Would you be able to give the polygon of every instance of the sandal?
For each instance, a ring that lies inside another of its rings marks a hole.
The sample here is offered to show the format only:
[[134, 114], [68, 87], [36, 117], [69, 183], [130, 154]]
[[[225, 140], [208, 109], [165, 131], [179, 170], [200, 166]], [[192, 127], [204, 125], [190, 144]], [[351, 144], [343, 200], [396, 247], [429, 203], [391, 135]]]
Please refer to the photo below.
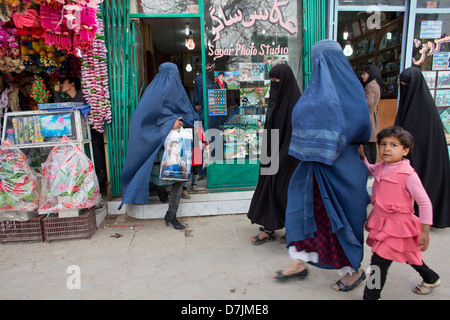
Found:
[[286, 235], [281, 236], [278, 240], [279, 242], [285, 244], [286, 242]]
[[413, 292], [419, 295], [426, 295], [430, 293], [435, 288], [440, 285], [440, 279], [437, 280], [437, 281], [432, 284], [429, 284], [423, 281], [422, 282], [422, 283], [416, 286], [413, 290]]
[[182, 192], [182, 194], [181, 198], [184, 199], [191, 199], [191, 197], [188, 193], [184, 194]]
[[349, 285], [344, 285], [339, 279], [335, 284], [337, 285], [338, 289], [337, 291], [341, 291], [345, 292], [349, 291], [353, 289], [360, 283], [366, 279], [366, 275], [364, 271], [363, 271], [361, 275], [353, 284]]
[[275, 238], [275, 231], [270, 232], [265, 229], [266, 228], [260, 227], [260, 231], [261, 231], [267, 235], [269, 237], [266, 237], [262, 239], [259, 237], [261, 233], [253, 237], [251, 240], [254, 245], [259, 245], [267, 241], [273, 241]]

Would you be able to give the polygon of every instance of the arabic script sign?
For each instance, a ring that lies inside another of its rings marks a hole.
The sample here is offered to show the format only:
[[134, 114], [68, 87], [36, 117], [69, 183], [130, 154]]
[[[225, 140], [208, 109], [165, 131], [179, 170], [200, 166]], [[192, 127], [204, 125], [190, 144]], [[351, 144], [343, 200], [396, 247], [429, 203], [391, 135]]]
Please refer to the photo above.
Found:
[[254, 10], [249, 16], [249, 19], [245, 18], [243, 12], [239, 9], [227, 16], [226, 15], [221, 5], [218, 6], [218, 13], [214, 6], [210, 6], [209, 11], [212, 21], [216, 22], [213, 26], [213, 30], [215, 34], [213, 41], [219, 40], [221, 36], [220, 33], [224, 28], [235, 24], [240, 23], [243, 28], [248, 28], [254, 25], [256, 21], [268, 21], [274, 24], [278, 23], [280, 26], [291, 34], [295, 34], [297, 31], [297, 21], [293, 19], [286, 21], [282, 13], [281, 7], [284, 7], [288, 5], [289, 1], [282, 1], [274, 0], [273, 5], [271, 9]]
[[412, 58], [413, 63], [416, 65], [421, 65], [425, 60], [427, 56], [431, 56], [435, 54], [436, 53], [440, 52], [442, 43], [450, 42], [450, 36], [449, 36], [439, 39], [435, 39], [434, 41], [430, 41], [422, 43], [422, 41], [418, 39], [414, 39], [414, 44], [416, 49], [422, 46], [422, 47], [420, 51], [421, 57], [417, 60], [414, 58]]

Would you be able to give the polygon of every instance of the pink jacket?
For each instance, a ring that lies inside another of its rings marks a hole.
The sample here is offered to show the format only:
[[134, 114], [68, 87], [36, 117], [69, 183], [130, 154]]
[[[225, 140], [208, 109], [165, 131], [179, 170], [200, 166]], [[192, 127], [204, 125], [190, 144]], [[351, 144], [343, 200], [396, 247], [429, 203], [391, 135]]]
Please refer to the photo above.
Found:
[[[373, 186], [373, 194], [371, 200], [374, 205], [376, 204], [384, 210], [388, 212], [409, 213], [414, 213], [414, 201], [406, 188], [406, 181], [409, 176], [415, 172], [413, 168], [409, 165], [409, 160], [404, 160], [399, 166], [383, 175], [381, 175], [385, 164], [383, 162], [378, 166], [378, 170], [373, 172], [374, 178], [375, 178]], [[382, 188], [378, 187], [382, 184]]]
[[409, 160], [404, 160], [399, 163], [389, 164], [382, 162], [372, 165], [370, 165], [365, 158], [364, 162], [369, 169], [370, 174], [374, 176], [374, 182], [372, 190], [371, 202], [387, 212], [410, 213], [414, 213], [414, 201], [416, 201], [419, 207], [421, 223], [432, 225], [433, 218], [432, 205], [430, 200], [417, 174], [410, 164]]

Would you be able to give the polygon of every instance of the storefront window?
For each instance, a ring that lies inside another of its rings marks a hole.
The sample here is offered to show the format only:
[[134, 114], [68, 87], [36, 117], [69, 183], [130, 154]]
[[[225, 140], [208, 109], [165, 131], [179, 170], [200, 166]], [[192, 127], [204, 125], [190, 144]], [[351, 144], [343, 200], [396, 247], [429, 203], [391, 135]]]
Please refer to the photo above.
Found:
[[379, 25], [371, 25], [370, 13], [353, 11], [349, 12], [341, 11], [339, 14], [337, 39], [341, 44], [344, 49], [344, 53], [348, 58], [356, 75], [361, 79], [362, 72], [365, 66], [372, 64], [377, 66], [381, 73], [383, 81], [382, 93], [382, 98], [397, 98], [398, 90], [397, 78], [399, 74], [401, 58], [401, 50], [403, 31], [403, 12], [380, 12]]
[[146, 14], [171, 14], [194, 13], [199, 13], [198, 0], [131, 0], [130, 11], [131, 13]]
[[441, 115], [442, 120], [447, 133], [450, 133], [450, 14], [438, 14], [417, 14], [414, 34], [413, 65], [420, 67], [427, 82], [432, 95], [435, 99], [437, 107]]
[[450, 0], [431, 1], [423, 0], [418, 0], [417, 5], [418, 8], [450, 8]]
[[[206, 54], [206, 77], [210, 86], [207, 93], [206, 112], [208, 129], [220, 130], [223, 140], [223, 162], [227, 164], [256, 164], [261, 154], [262, 129], [265, 123], [269, 94], [270, 81], [269, 76], [270, 69], [277, 64], [289, 64], [296, 76], [300, 87], [302, 87], [301, 54], [302, 50], [301, 35], [301, 0], [280, 1], [276, 0], [263, 0], [259, 2], [240, 0], [226, 2], [219, 0], [206, 0], [204, 7], [205, 12]], [[244, 177], [230, 175], [230, 170], [226, 170], [227, 176], [220, 179], [233, 179], [235, 183]], [[257, 167], [253, 179], [258, 177]], [[208, 186], [215, 184], [208, 180]]]
[[344, 6], [348, 6], [352, 5], [354, 6], [359, 5], [357, 6], [366, 5], [368, 6], [373, 5], [379, 5], [400, 6], [404, 6], [405, 4], [405, 0], [355, 0], [339, 0], [339, 5]]

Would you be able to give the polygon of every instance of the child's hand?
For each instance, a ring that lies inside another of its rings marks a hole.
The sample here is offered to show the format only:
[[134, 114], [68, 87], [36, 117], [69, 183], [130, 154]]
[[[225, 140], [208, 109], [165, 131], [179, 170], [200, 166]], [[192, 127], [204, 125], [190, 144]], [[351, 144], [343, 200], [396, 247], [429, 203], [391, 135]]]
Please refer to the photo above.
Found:
[[363, 160], [365, 159], [365, 155], [364, 152], [363, 147], [364, 146], [360, 145], [357, 150], [360, 156], [360, 159]]
[[421, 252], [425, 252], [428, 248], [430, 239], [429, 234], [429, 233], [425, 231], [426, 232], [422, 232], [420, 236], [419, 243], [420, 248]]

